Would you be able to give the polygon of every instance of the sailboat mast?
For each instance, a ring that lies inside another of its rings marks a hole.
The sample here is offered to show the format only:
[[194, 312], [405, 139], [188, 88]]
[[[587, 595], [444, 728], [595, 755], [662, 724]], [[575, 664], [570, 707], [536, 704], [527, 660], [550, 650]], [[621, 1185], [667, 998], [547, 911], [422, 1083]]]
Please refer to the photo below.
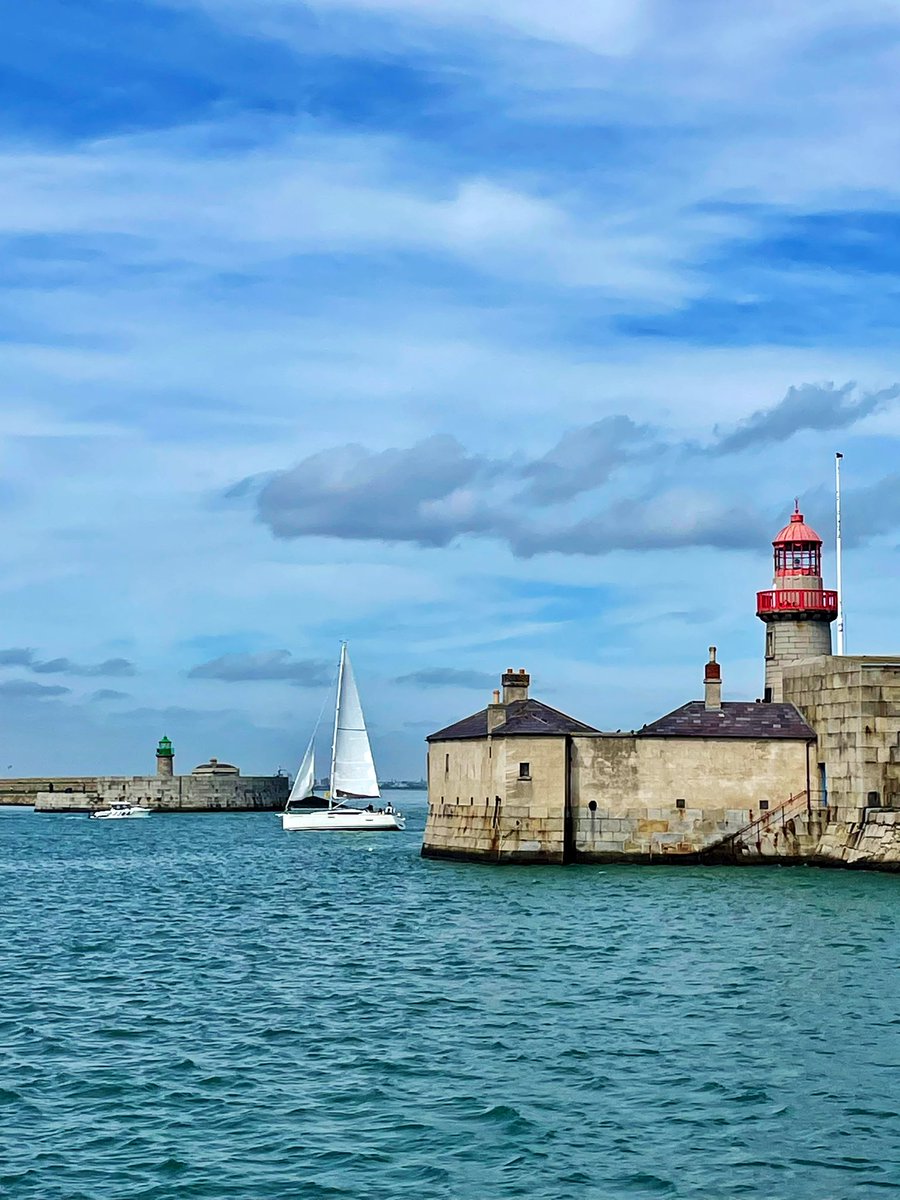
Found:
[[329, 808], [334, 805], [334, 780], [340, 710], [346, 650], [346, 642], [342, 642], [336, 694], [334, 723], [331, 760], [329, 779]]

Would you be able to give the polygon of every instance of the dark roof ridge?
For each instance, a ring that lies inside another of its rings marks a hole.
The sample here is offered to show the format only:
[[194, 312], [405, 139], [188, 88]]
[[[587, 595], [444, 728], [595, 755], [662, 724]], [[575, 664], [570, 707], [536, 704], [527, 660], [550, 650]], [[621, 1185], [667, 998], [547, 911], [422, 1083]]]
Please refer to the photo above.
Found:
[[[535, 735], [561, 735], [567, 733], [595, 733], [600, 732], [589, 725], [533, 697], [518, 701], [513, 701], [506, 705], [505, 719], [491, 732], [491, 736]], [[485, 708], [428, 736], [427, 741], [487, 738], [487, 709]]]
[[795, 705], [789, 702], [739, 701], [725, 701], [718, 709], [707, 709], [703, 700], [692, 700], [636, 731], [637, 737], [727, 737], [757, 740], [774, 738], [800, 740], [811, 740], [817, 737]]

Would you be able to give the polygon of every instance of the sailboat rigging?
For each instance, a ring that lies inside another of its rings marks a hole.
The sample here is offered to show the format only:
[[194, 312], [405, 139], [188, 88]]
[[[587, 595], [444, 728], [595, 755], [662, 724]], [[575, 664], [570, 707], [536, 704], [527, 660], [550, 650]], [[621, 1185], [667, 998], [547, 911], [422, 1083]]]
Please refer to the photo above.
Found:
[[[380, 790], [360, 699], [346, 643], [342, 643], [337, 682], [328, 793], [326, 798], [314, 796], [314, 732], [298, 772], [282, 817], [283, 828], [287, 830], [403, 830], [406, 820], [389, 804], [376, 809], [372, 801], [380, 799]], [[370, 802], [363, 808], [346, 802], [365, 800]]]

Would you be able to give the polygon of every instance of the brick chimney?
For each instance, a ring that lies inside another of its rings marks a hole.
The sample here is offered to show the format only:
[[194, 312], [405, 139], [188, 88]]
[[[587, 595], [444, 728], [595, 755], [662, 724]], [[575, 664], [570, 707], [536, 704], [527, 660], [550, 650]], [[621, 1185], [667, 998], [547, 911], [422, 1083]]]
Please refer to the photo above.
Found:
[[506, 712], [505, 705], [500, 702], [500, 694], [499, 690], [494, 690], [492, 703], [488, 706], [487, 713], [487, 732], [489, 734], [506, 720]]
[[518, 701], [528, 700], [528, 690], [530, 683], [530, 677], [523, 668], [516, 672], [509, 667], [502, 677], [501, 681], [503, 689], [503, 703], [508, 704]]
[[709, 649], [709, 660], [705, 667], [704, 677], [705, 691], [705, 710], [710, 711], [720, 711], [722, 706], [721, 695], [721, 669], [716, 660], [716, 647], [712, 646]]

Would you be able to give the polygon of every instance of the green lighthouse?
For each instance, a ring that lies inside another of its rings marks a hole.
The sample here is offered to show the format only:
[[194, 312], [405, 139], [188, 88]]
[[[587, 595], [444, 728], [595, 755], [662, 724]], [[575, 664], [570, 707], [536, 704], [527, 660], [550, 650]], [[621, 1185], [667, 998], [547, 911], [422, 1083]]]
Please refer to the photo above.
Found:
[[174, 753], [172, 742], [164, 735], [160, 740], [156, 750], [157, 770], [157, 775], [163, 777], [172, 777], [174, 773]]

